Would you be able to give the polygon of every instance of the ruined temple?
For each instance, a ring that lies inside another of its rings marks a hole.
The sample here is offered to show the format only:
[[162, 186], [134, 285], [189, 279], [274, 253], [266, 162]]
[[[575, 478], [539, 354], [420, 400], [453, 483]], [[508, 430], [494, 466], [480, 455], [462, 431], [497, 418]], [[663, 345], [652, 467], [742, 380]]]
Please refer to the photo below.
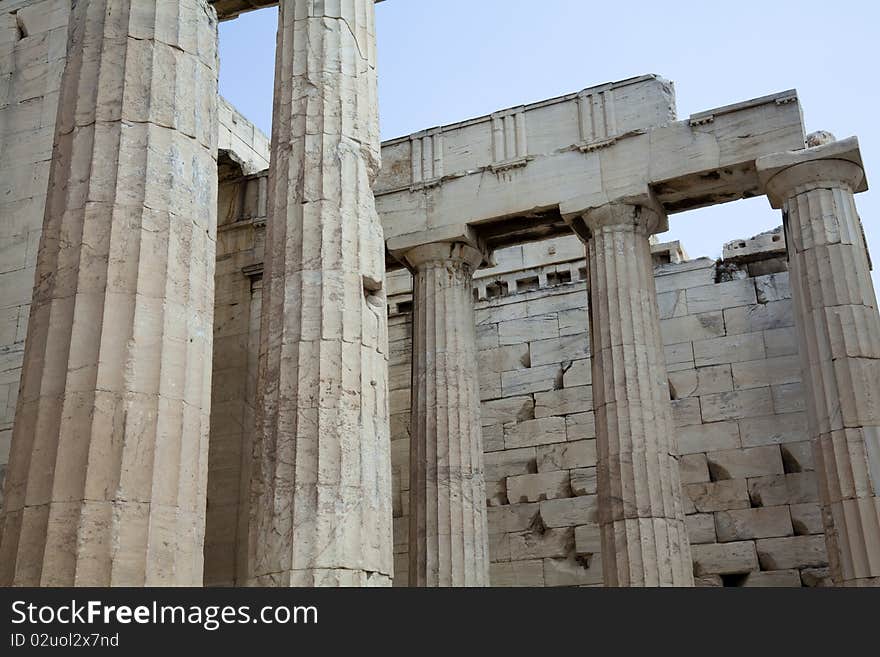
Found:
[[[39, 586], [490, 586], [868, 586], [880, 584], [880, 320], [856, 195], [868, 188], [857, 139], [807, 131], [794, 89], [679, 118], [672, 83], [657, 75], [644, 75], [379, 142], [373, 2], [369, 0], [0, 0], [0, 465], [5, 480], [0, 515], [0, 584]], [[272, 135], [266, 136], [217, 94], [217, 22], [269, 5], [280, 5]], [[780, 212], [780, 228], [725, 244], [721, 259], [690, 258], [680, 242], [661, 242], [672, 214], [761, 195]]]

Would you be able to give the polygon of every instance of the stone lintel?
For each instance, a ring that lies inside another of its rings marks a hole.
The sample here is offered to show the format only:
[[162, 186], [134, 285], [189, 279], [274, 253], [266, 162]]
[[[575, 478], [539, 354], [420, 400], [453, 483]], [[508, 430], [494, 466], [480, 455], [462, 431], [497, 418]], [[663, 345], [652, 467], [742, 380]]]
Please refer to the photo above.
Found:
[[[772, 207], [777, 209], [781, 208], [785, 200], [784, 193], [774, 182], [778, 175], [786, 170], [799, 165], [821, 162], [846, 162], [856, 165], [860, 171], [860, 175], [856, 172], [856, 179], [853, 183], [853, 193], [867, 192], [868, 186], [857, 137], [851, 137], [811, 148], [780, 152], [766, 155], [757, 159], [756, 166], [761, 187], [767, 193]], [[845, 169], [840, 172], [844, 179], [849, 178], [854, 167], [844, 165]]]
[[[215, 8], [221, 21], [233, 19], [244, 13], [260, 9], [279, 5], [279, 0], [208, 0]], [[384, 1], [382, 0], [375, 0], [376, 3]]]

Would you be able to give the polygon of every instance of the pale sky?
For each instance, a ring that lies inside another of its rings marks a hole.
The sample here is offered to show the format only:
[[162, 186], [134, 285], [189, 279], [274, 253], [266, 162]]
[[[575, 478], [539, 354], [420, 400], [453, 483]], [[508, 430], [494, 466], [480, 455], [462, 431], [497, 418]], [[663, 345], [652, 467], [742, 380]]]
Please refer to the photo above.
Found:
[[[880, 3], [873, 0], [731, 0], [718, 2], [627, 0], [388, 0], [377, 6], [381, 124], [383, 140], [645, 73], [655, 73], [676, 83], [678, 117], [792, 88], [798, 91], [808, 132], [827, 129], [840, 138], [858, 135], [869, 182], [880, 181]], [[221, 93], [268, 135], [270, 129], [277, 10], [265, 8], [221, 25]], [[770, 209], [765, 197], [670, 216], [670, 231], [660, 236], [661, 241], [680, 239], [691, 256], [720, 257], [723, 242], [753, 235], [781, 224], [781, 214]], [[880, 193], [869, 191], [856, 197], [875, 265], [874, 286], [880, 289]]]

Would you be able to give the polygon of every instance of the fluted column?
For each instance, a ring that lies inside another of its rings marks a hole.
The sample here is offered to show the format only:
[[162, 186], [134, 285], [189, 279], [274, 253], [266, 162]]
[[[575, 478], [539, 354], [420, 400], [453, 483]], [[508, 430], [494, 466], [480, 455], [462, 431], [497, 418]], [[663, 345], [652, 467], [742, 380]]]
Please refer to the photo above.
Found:
[[809, 429], [812, 438], [830, 567], [835, 584], [851, 586], [880, 586], [880, 317], [871, 278], [869, 260], [861, 224], [854, 201], [854, 192], [866, 189], [865, 178], [855, 138], [794, 152], [768, 156], [757, 161], [773, 206], [783, 210], [793, 298], [796, 312]]
[[279, 8], [272, 143], [263, 298], [253, 486], [256, 554], [250, 582], [259, 585], [297, 586], [389, 585], [392, 574], [391, 475], [387, 385], [387, 318], [384, 291], [384, 240], [370, 185], [379, 171], [379, 147], [373, 0], [282, 0]]
[[602, 539], [602, 558], [605, 586], [693, 586], [691, 554], [684, 521], [675, 433], [672, 418], [667, 374], [660, 330], [649, 238], [663, 219], [662, 212], [646, 205], [620, 203], [607, 205], [588, 211], [583, 219], [588, 232], [587, 249], [594, 403], [597, 422], [599, 519]]
[[413, 331], [409, 541], [409, 581], [411, 586], [488, 586], [489, 560], [475, 324], [473, 306], [473, 273], [483, 259], [483, 252], [461, 242], [428, 244], [411, 249], [403, 258], [413, 273]]
[[216, 219], [217, 19], [207, 1], [78, 0], [71, 11], [67, 66], [63, 76], [50, 179], [5, 493], [0, 550], [0, 584], [36, 586], [201, 585], [202, 577], [210, 390]]

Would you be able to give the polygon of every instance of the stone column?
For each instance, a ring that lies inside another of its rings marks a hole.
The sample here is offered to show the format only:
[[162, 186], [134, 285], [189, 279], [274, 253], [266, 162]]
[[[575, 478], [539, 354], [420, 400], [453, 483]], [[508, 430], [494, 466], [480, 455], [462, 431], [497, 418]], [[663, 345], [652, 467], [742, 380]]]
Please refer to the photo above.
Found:
[[489, 560], [476, 338], [473, 304], [473, 273], [483, 260], [483, 252], [470, 244], [450, 242], [423, 245], [410, 250], [401, 258], [413, 272], [413, 330], [409, 542], [409, 581], [411, 586], [488, 586]]
[[796, 312], [808, 421], [812, 440], [830, 565], [835, 584], [851, 586], [880, 586], [880, 321], [865, 241], [853, 194], [867, 188], [857, 140], [849, 139], [802, 150], [759, 158], [758, 170], [773, 207], [783, 209], [793, 299]]
[[583, 218], [587, 244], [588, 275], [594, 402], [597, 424], [599, 518], [602, 540], [602, 558], [605, 586], [693, 586], [691, 554], [684, 521], [677, 451], [650, 250], [649, 236], [666, 228], [663, 210], [651, 204], [611, 203], [588, 211]]
[[264, 279], [253, 486], [256, 554], [250, 582], [260, 585], [283, 586], [390, 585], [392, 573], [391, 475], [387, 383], [387, 315], [384, 291], [384, 240], [371, 188], [380, 166], [373, 1], [369, 0], [326, 1], [282, 0], [279, 9], [272, 144]]
[[67, 66], [63, 77], [48, 194], [6, 488], [0, 549], [0, 584], [30, 586], [201, 585], [202, 574], [210, 392], [217, 185], [217, 19], [207, 0], [166, 2], [79, 0], [71, 11]]

